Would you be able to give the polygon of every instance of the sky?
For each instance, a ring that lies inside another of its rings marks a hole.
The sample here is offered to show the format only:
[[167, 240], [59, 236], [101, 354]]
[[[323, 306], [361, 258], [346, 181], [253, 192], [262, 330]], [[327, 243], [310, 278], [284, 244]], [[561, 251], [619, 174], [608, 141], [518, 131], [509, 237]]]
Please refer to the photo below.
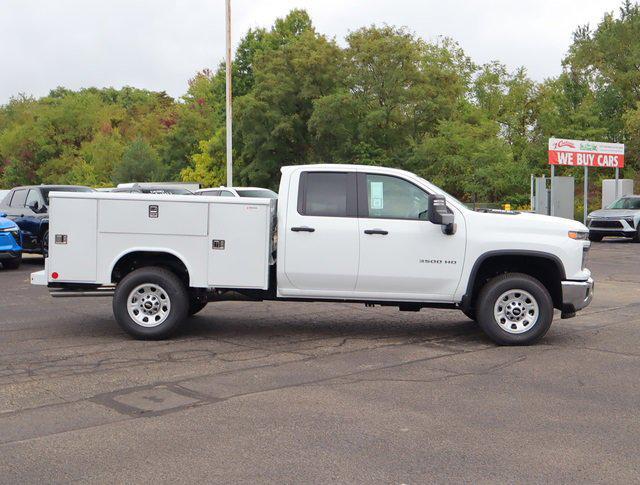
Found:
[[[166, 92], [175, 98], [186, 93], [188, 80], [199, 70], [216, 67], [224, 57], [225, 39], [224, 0], [0, 0], [0, 105], [19, 93], [39, 97], [60, 85], [74, 90], [84, 87], [131, 86]], [[270, 27], [276, 18], [285, 16], [292, 8], [304, 8], [309, 12], [318, 31], [344, 45], [344, 35], [362, 26], [386, 24], [405, 27], [426, 40], [436, 40], [442, 36], [454, 38], [476, 63], [499, 60], [512, 69], [524, 65], [533, 79], [540, 81], [561, 73], [561, 61], [570, 45], [574, 28], [585, 23], [596, 26], [606, 12], [617, 11], [622, 0], [267, 0], [232, 0], [233, 42], [235, 46], [249, 27]]]

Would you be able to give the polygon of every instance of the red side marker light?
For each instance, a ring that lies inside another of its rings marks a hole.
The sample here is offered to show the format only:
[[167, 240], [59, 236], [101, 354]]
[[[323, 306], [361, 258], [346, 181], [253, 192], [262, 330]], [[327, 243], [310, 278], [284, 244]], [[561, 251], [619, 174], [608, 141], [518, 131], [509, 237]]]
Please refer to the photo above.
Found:
[[57, 272], [53, 272], [51, 275], [52, 278], [54, 279], [58, 279], [59, 275]]

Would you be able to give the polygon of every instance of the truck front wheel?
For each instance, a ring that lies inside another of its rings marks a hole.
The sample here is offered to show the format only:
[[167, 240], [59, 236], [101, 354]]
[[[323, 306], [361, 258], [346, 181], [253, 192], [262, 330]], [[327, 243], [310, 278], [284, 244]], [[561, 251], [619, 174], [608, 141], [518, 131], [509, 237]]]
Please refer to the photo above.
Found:
[[187, 316], [189, 309], [189, 298], [187, 290], [183, 282], [172, 272], [163, 268], [155, 267], [143, 267], [128, 274], [120, 281], [116, 287], [113, 300], [113, 312], [117, 322], [123, 330], [136, 338], [143, 339], [161, 339], [166, 338], [176, 331], [178, 327]]
[[554, 309], [552, 299], [546, 288], [536, 279], [528, 275], [519, 273], [508, 273], [496, 277], [486, 283], [480, 292], [476, 305], [476, 312], [477, 320], [484, 332], [496, 343], [502, 345], [526, 345], [534, 343], [546, 334], [552, 322]]

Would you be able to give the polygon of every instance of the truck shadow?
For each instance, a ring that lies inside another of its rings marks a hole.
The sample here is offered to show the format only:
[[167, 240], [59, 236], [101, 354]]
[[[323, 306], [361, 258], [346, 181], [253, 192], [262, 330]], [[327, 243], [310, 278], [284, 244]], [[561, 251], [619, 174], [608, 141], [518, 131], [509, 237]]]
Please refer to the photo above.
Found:
[[374, 320], [348, 317], [319, 319], [309, 321], [280, 317], [267, 319], [242, 317], [222, 318], [203, 313], [187, 320], [177, 334], [176, 338], [185, 338], [194, 337], [207, 339], [246, 340], [256, 343], [289, 343], [341, 338], [368, 340], [386, 340], [400, 342], [420, 342], [432, 340], [447, 340], [491, 344], [475, 323], [462, 316], [445, 321], [423, 321], [416, 321], [415, 315], [405, 320], [401, 318], [386, 319], [383, 314]]

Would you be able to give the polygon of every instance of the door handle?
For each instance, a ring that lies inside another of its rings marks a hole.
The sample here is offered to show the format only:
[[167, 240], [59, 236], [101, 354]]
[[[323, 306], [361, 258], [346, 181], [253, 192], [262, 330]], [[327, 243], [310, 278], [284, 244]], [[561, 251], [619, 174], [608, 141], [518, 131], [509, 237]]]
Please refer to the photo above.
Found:
[[314, 232], [315, 230], [315, 228], [304, 226], [300, 226], [296, 227], [291, 227], [291, 231], [296, 232]]
[[370, 235], [378, 234], [379, 235], [387, 235], [388, 233], [388, 231], [380, 229], [368, 229], [363, 231], [365, 232], [363, 233]]

